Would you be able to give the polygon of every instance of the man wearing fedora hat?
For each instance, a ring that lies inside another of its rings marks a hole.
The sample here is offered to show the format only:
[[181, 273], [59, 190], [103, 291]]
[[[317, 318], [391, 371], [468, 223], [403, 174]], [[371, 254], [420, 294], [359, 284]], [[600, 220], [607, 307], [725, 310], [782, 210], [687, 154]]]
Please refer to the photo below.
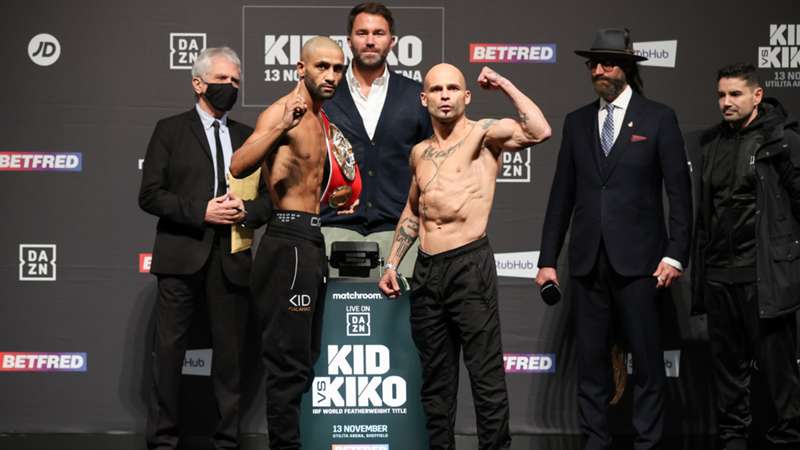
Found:
[[[562, 141], [544, 224], [537, 282], [540, 286], [549, 281], [559, 283], [555, 265], [571, 220], [572, 231], [569, 246], [569, 271], [576, 313], [578, 376], [578, 398], [581, 430], [587, 438], [585, 450], [611, 449], [611, 440], [608, 421], [609, 402], [613, 391], [609, 336], [618, 333], [625, 337], [633, 357], [634, 371], [632, 380], [634, 400], [633, 424], [637, 432], [635, 450], [661, 448], [664, 418], [663, 390], [665, 374], [660, 343], [659, 306], [660, 292], [680, 276], [688, 263], [692, 215], [690, 178], [683, 140], [675, 114], [669, 107], [644, 98], [636, 62], [647, 59], [634, 54], [628, 29], [603, 29], [598, 31], [590, 50], [575, 52], [587, 59], [586, 64], [599, 99], [569, 114], [565, 119]], [[662, 186], [666, 188], [669, 205], [668, 227], [665, 223]], [[620, 326], [620, 330], [612, 330], [612, 324]]]

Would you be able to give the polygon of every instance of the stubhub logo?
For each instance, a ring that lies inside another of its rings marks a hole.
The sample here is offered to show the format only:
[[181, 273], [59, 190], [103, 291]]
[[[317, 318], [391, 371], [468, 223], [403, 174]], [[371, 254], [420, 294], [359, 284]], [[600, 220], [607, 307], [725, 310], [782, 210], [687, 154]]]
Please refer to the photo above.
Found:
[[505, 373], [556, 373], [556, 357], [554, 353], [538, 354], [504, 353], [503, 357], [504, 361]]
[[497, 276], [524, 278], [535, 279], [538, 272], [537, 265], [540, 251], [530, 251], [527, 252], [496, 253], [495, 257]]
[[12, 151], [8, 152], [0, 152], [0, 171], [45, 171], [68, 172], [80, 172], [82, 169], [82, 153], [78, 152], [23, 152]]
[[87, 353], [37, 353], [15, 352], [0, 352], [0, 371], [5, 372], [87, 372]]
[[665, 41], [635, 42], [633, 44], [634, 53], [639, 56], [645, 56], [648, 60], [637, 63], [643, 66], [648, 66], [670, 68], [676, 68], [676, 62], [678, 40], [669, 40]]
[[204, 349], [194, 349], [185, 351], [184, 362], [182, 370], [182, 375], [205, 376], [210, 376], [213, 358], [213, 350], [209, 348]]

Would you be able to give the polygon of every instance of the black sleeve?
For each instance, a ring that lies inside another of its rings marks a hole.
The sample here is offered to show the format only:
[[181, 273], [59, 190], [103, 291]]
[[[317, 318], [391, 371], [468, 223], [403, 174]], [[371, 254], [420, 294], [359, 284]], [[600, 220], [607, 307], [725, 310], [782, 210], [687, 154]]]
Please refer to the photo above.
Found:
[[561, 145], [558, 156], [556, 170], [553, 180], [548, 202], [543, 228], [540, 255], [538, 262], [538, 267], [556, 267], [558, 258], [571, 218], [575, 201], [576, 178], [571, 134], [569, 125], [572, 121], [568, 115], [564, 123]]
[[160, 121], [157, 125], [150, 140], [143, 165], [142, 176], [139, 197], [139, 205], [141, 209], [149, 213], [176, 223], [197, 228], [203, 228], [207, 202], [184, 198], [174, 193], [169, 190], [170, 154], [173, 150], [170, 138], [172, 134], [166, 121]]
[[665, 188], [669, 203], [669, 215], [668, 222], [669, 240], [664, 256], [679, 260], [684, 268], [688, 267], [691, 238], [692, 221], [693, 217], [691, 183], [685, 145], [675, 113], [670, 109], [662, 117], [660, 121], [657, 148], [661, 164]]

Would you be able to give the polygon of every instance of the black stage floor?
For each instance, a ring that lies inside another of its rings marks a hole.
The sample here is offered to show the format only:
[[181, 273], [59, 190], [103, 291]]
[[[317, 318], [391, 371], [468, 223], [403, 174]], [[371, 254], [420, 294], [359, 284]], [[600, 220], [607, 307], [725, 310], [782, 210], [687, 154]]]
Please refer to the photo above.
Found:
[[[140, 434], [0, 434], [0, 450], [145, 450], [144, 437]], [[581, 438], [577, 436], [551, 435], [544, 436], [516, 435], [510, 450], [581, 450]], [[693, 436], [669, 439], [663, 448], [670, 450], [715, 450], [713, 438], [706, 436]], [[242, 450], [268, 450], [265, 435], [245, 435], [242, 440]], [[213, 446], [208, 438], [192, 437], [183, 439], [181, 450], [213, 450]], [[456, 436], [458, 450], [477, 450], [477, 440], [475, 436]], [[632, 439], [621, 438], [616, 441], [615, 450], [632, 450]], [[406, 449], [394, 447], [390, 450], [424, 450], [422, 449]], [[328, 450], [326, 449], [308, 449], [312, 450]]]

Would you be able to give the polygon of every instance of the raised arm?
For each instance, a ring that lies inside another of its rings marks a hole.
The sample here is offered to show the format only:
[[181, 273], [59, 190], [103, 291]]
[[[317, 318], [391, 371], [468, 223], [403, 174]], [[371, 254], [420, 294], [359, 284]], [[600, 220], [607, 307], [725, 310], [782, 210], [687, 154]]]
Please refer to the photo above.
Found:
[[247, 175], [257, 168], [268, 154], [280, 145], [286, 134], [300, 122], [308, 107], [306, 102], [301, 93], [302, 77], [294, 90], [287, 96], [272, 105], [260, 114], [254, 131], [241, 147], [233, 155], [230, 167], [231, 174], [235, 177], [239, 178]]
[[488, 67], [484, 67], [478, 78], [478, 82], [481, 87], [488, 90], [500, 90], [510, 98], [519, 115], [519, 119], [483, 120], [481, 125], [487, 129], [484, 141], [486, 146], [495, 150], [519, 150], [544, 141], [551, 136], [551, 129], [540, 108], [511, 82]]

